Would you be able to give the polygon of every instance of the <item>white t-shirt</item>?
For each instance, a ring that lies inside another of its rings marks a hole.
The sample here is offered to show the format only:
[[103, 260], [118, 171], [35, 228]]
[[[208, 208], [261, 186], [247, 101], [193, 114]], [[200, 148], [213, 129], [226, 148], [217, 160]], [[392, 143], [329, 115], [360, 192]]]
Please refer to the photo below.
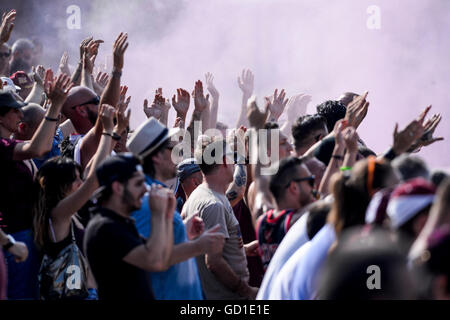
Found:
[[273, 281], [285, 263], [292, 255], [298, 249], [309, 240], [307, 235], [306, 224], [309, 213], [305, 212], [299, 219], [289, 230], [278, 247], [267, 269], [262, 282], [256, 298], [258, 300], [268, 300], [272, 287]]
[[274, 278], [272, 282], [272, 286], [271, 290], [269, 294], [269, 300], [287, 300], [291, 299], [292, 276], [295, 272], [297, 267], [297, 262], [302, 260], [306, 254], [312, 242], [308, 241], [295, 252], [280, 270], [278, 274]]
[[308, 300], [313, 298], [316, 290], [316, 277], [327, 256], [329, 249], [336, 239], [334, 228], [331, 224], [326, 224], [315, 236], [310, 242], [310, 245], [306, 252], [296, 259], [292, 261], [295, 271], [291, 280], [292, 283], [291, 288], [291, 295], [286, 299], [297, 300]]

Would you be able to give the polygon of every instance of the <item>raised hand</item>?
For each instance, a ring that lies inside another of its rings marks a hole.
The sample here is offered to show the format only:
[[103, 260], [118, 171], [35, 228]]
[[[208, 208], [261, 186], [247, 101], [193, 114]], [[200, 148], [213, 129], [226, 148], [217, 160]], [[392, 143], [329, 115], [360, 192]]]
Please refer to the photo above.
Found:
[[128, 37], [128, 33], [120, 33], [116, 40], [115, 41], [113, 48], [113, 53], [114, 69], [117, 71], [121, 71], [123, 67], [124, 61], [124, 54], [128, 46], [128, 42], [127, 41]]
[[148, 106], [148, 101], [146, 98], [144, 101], [143, 108], [145, 115], [146, 113], [147, 118], [153, 117], [159, 120], [160, 119], [162, 114], [162, 110], [160, 109], [154, 108], [153, 106], [151, 107]]
[[38, 65], [36, 69], [33, 65], [32, 70], [32, 75], [34, 80], [39, 86], [43, 87], [44, 85], [43, 80], [45, 77], [45, 69], [42, 65]]
[[181, 88], [180, 88], [178, 89], [177, 90], [177, 96], [173, 95], [172, 100], [172, 104], [177, 113], [177, 116], [180, 117], [185, 118], [187, 114], [189, 108], [190, 102], [190, 97], [189, 92]]
[[219, 97], [219, 93], [215, 86], [213, 82], [214, 78], [212, 74], [208, 72], [205, 76], [205, 84], [206, 82], [208, 92], [211, 94], [212, 98], [216, 99]]
[[194, 90], [192, 94], [193, 95], [195, 111], [202, 112], [209, 106], [208, 97], [209, 99], [209, 94], [207, 94], [205, 98], [203, 91], [203, 85], [202, 83], [199, 79], [195, 84]]
[[347, 108], [345, 119], [347, 120], [349, 125], [357, 129], [367, 114], [368, 110], [369, 104], [366, 100], [368, 93], [367, 90], [363, 95], [355, 97], [352, 102], [350, 102]]
[[47, 69], [45, 76], [44, 83], [44, 90], [48, 97], [51, 102], [52, 106], [56, 105], [60, 108], [64, 103], [71, 88], [74, 86], [70, 79], [70, 77], [64, 74], [60, 74], [57, 78], [53, 78], [53, 73], [51, 69]]
[[335, 134], [335, 148], [338, 149], [343, 149], [345, 146], [344, 135], [343, 133], [347, 126], [347, 121], [343, 119], [339, 120], [338, 120], [335, 125], [333, 131]]
[[82, 62], [84, 52], [89, 48], [89, 53], [97, 55], [98, 46], [105, 41], [99, 39], [94, 41], [92, 36], [81, 41], [79, 49], [80, 51], [80, 59]]
[[62, 73], [66, 74], [70, 76], [70, 70], [68, 66], [68, 53], [65, 51], [62, 56], [60, 60], [59, 67], [60, 73]]
[[435, 130], [437, 126], [440, 122], [442, 118], [440, 114], [436, 114], [431, 117], [432, 118], [427, 121], [424, 126], [424, 132], [422, 136], [415, 142], [413, 144], [408, 150], [408, 152], [416, 152], [420, 151], [421, 147], [427, 146], [432, 144], [438, 141], [441, 141], [445, 139], [443, 137], [439, 137], [435, 138], [433, 136]]
[[131, 96], [128, 96], [125, 101], [125, 99], [120, 99], [118, 104], [117, 106], [119, 111], [123, 112], [127, 109], [129, 104], [131, 100]]
[[101, 72], [98, 72], [96, 77], [95, 79], [95, 83], [103, 90], [106, 86], [108, 82], [109, 78], [109, 77], [108, 73], [99, 71]]
[[124, 132], [129, 125], [130, 118], [131, 114], [131, 110], [129, 109], [125, 116], [125, 108], [123, 111], [119, 109], [116, 109], [115, 113], [115, 117], [117, 120], [117, 122], [114, 128], [114, 132], [115, 132], [120, 135]]
[[0, 28], [0, 44], [5, 43], [9, 40], [12, 31], [14, 27], [14, 23], [16, 16], [16, 10], [12, 9], [14, 10], [11, 10], [7, 13], [3, 13], [2, 18], [2, 22]]
[[237, 78], [239, 88], [241, 89], [244, 94], [245, 95], [249, 97], [253, 94], [254, 86], [254, 76], [250, 69], [244, 69], [242, 72], [241, 76]]
[[114, 121], [115, 109], [112, 105], [103, 104], [99, 114], [104, 130], [105, 131], [110, 133], [113, 131], [114, 127]]
[[343, 139], [345, 143], [346, 149], [351, 153], [356, 153], [358, 149], [358, 135], [354, 127], [348, 126], [350, 127], [345, 128], [343, 132], [342, 133]]
[[265, 97], [266, 103], [268, 103], [270, 112], [270, 117], [271, 121], [277, 121], [281, 115], [285, 108], [288, 102], [287, 98], [285, 99], [286, 94], [283, 88], [278, 96], [278, 89], [275, 89], [274, 94], [272, 99], [268, 98], [270, 97]]
[[425, 117], [431, 107], [430, 105], [422, 112], [418, 119], [414, 120], [410, 123], [408, 125], [404, 130], [398, 132], [398, 124], [396, 124], [394, 131], [393, 138], [394, 142], [392, 147], [395, 154], [399, 155], [407, 151], [415, 141], [421, 137], [424, 133], [425, 127], [424, 129], [423, 122]]
[[288, 118], [289, 119], [293, 121], [299, 117], [306, 114], [307, 105], [311, 102], [311, 95], [303, 94], [299, 94], [291, 97], [288, 102], [285, 109], [287, 114]]
[[251, 127], [256, 129], [260, 129], [263, 128], [269, 113], [269, 105], [267, 102], [265, 106], [265, 111], [264, 113], [260, 111], [256, 103], [256, 100], [254, 96], [253, 98], [248, 101], [247, 114], [247, 118]]

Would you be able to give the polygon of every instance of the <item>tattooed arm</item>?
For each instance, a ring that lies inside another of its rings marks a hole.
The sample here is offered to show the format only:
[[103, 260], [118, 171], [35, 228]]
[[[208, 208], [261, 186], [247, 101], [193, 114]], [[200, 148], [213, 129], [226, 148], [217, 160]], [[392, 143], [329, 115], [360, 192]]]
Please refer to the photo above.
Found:
[[227, 197], [230, 202], [231, 206], [235, 205], [244, 197], [246, 189], [247, 179], [247, 169], [245, 164], [235, 164], [234, 177], [233, 181], [228, 188], [226, 194]]

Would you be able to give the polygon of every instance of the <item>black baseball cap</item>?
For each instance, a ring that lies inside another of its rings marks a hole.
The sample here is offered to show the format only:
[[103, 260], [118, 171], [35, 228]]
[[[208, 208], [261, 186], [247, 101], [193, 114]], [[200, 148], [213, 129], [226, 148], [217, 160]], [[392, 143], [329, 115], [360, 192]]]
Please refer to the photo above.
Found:
[[122, 153], [110, 157], [103, 161], [97, 169], [96, 173], [99, 183], [100, 188], [95, 192], [95, 196], [97, 196], [106, 188], [116, 181], [120, 181], [122, 182], [126, 181], [132, 177], [134, 173], [139, 171], [144, 172], [140, 160], [136, 156], [131, 153]]
[[28, 104], [17, 100], [12, 93], [3, 91], [3, 93], [0, 89], [0, 108], [13, 108], [17, 109], [21, 108], [26, 105]]

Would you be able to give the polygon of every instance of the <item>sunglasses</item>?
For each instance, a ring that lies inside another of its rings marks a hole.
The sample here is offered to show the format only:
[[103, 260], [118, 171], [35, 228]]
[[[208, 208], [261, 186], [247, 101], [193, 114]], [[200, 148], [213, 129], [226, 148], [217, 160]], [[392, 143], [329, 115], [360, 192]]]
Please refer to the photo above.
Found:
[[92, 99], [84, 103], [80, 104], [77, 105], [72, 107], [72, 109], [75, 109], [76, 107], [90, 104], [98, 105], [100, 101], [100, 97], [98, 96], [97, 96]]
[[315, 180], [315, 176], [313, 175], [310, 176], [302, 178], [299, 178], [293, 179], [287, 184], [285, 188], [289, 187], [289, 186], [292, 181], [297, 182], [307, 181], [312, 189], [314, 186]]
[[5, 53], [1, 53], [0, 51], [0, 57], [8, 58], [10, 55], [10, 53], [9, 52]]

